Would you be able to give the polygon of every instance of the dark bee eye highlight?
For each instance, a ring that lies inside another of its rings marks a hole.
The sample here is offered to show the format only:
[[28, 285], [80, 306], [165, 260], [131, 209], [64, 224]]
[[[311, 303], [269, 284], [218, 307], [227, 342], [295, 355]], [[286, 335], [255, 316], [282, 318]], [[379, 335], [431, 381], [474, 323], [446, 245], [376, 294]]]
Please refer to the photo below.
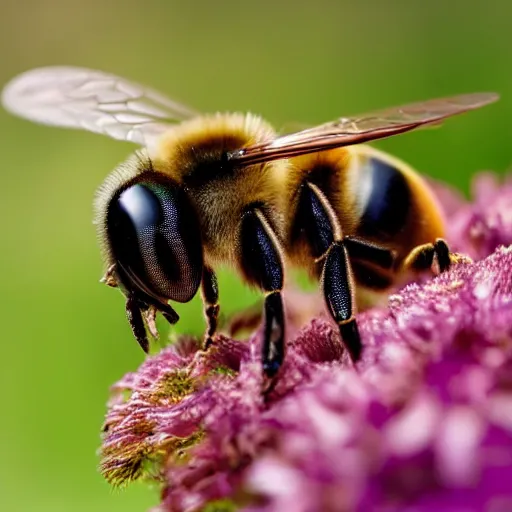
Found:
[[184, 193], [172, 180], [154, 173], [148, 173], [119, 191], [111, 199], [107, 213], [107, 236], [116, 265], [116, 270], [122, 285], [130, 291], [142, 292], [153, 299], [187, 302], [196, 294], [201, 279], [203, 263], [200, 230], [196, 213]]

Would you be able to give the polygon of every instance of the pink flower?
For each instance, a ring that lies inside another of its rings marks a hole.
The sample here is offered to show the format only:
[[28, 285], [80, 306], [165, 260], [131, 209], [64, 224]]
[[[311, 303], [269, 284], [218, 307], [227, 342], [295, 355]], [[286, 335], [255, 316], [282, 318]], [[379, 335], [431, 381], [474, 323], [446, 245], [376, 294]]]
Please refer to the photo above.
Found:
[[[477, 178], [475, 203], [468, 203], [445, 188], [435, 187], [450, 219], [449, 241], [457, 249], [480, 261], [455, 266], [451, 271], [422, 283], [412, 283], [390, 297], [387, 307], [370, 309], [357, 316], [365, 350], [357, 370], [352, 368], [340, 344], [336, 329], [322, 313], [292, 335], [278, 383], [266, 400], [262, 395], [258, 331], [245, 343], [222, 336], [208, 352], [197, 351], [195, 343], [186, 338], [153, 357], [114, 386], [104, 429], [101, 468], [108, 481], [122, 483], [142, 476], [162, 481], [162, 501], [158, 511], [226, 510], [315, 512], [343, 511], [512, 510], [512, 247], [499, 247], [512, 243], [512, 181], [499, 185], [492, 175]], [[293, 323], [308, 297], [288, 296], [289, 321]]]

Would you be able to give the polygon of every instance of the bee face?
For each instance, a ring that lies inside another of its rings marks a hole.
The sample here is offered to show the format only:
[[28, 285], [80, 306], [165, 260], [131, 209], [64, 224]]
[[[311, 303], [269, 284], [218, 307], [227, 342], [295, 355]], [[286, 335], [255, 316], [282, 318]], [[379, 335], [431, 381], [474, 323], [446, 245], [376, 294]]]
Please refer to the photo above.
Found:
[[441, 215], [427, 185], [404, 163], [358, 144], [406, 132], [482, 106], [498, 99], [493, 93], [470, 94], [402, 106], [334, 121], [289, 135], [275, 136], [271, 127], [256, 116], [236, 114], [201, 116], [155, 91], [110, 74], [85, 69], [59, 67], [32, 70], [14, 79], [3, 91], [2, 101], [7, 110], [33, 121], [70, 128], [79, 128], [138, 144], [145, 148], [114, 171], [100, 188], [96, 202], [96, 223], [107, 269], [106, 283], [120, 288], [125, 295], [128, 320], [141, 347], [148, 350], [147, 329], [156, 337], [155, 315], [158, 310], [172, 324], [179, 318], [167, 301], [188, 302], [201, 287], [207, 321], [206, 348], [214, 341], [217, 326], [219, 292], [213, 266], [220, 263], [232, 263], [242, 278], [265, 293], [262, 359], [265, 375], [271, 379], [280, 369], [285, 353], [285, 318], [281, 294], [284, 281], [284, 260], [300, 266], [320, 278], [326, 304], [354, 363], [360, 358], [362, 347], [355, 318], [358, 300], [355, 286], [380, 290], [394, 283], [402, 273], [435, 268], [442, 272], [456, 259], [441, 238], [443, 230]]
[[171, 300], [179, 302], [189, 302], [197, 292], [201, 279], [203, 262], [201, 239], [199, 226], [195, 213], [184, 191], [164, 175], [145, 171], [133, 181], [123, 185], [112, 197], [108, 203], [106, 215], [106, 240], [109, 245], [118, 278], [123, 287], [143, 294], [159, 302]]

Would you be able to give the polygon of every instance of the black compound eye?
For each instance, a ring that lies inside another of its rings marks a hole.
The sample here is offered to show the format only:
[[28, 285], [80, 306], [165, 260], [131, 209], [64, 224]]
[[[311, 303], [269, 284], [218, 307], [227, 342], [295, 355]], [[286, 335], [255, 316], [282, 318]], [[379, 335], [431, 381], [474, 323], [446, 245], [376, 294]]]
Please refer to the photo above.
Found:
[[147, 173], [115, 194], [110, 202], [107, 213], [107, 236], [116, 264], [117, 273], [124, 287], [131, 291], [138, 291], [158, 300], [173, 300], [179, 302], [187, 302], [195, 295], [201, 280], [203, 263], [200, 230], [196, 214], [183, 190], [167, 177], [152, 173]]

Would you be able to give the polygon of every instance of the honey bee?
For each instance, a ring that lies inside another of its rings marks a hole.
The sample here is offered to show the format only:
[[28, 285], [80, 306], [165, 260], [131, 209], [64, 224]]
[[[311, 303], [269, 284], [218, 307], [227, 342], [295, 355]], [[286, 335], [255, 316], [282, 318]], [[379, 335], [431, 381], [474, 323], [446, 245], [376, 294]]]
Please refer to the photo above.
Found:
[[38, 123], [85, 130], [142, 146], [108, 176], [97, 192], [95, 203], [96, 225], [106, 267], [104, 283], [120, 289], [125, 296], [127, 317], [135, 338], [146, 353], [149, 348], [147, 331], [156, 338], [155, 316], [158, 311], [173, 325], [180, 318], [168, 302], [188, 303], [201, 288], [206, 320], [205, 349], [215, 341], [219, 311], [219, 292], [214, 268], [228, 264], [248, 283], [264, 293], [262, 359], [263, 374], [273, 379], [285, 357], [285, 319], [282, 296], [285, 266], [306, 269], [320, 284], [328, 311], [339, 328], [341, 338], [354, 364], [361, 358], [362, 345], [355, 317], [358, 293], [369, 290], [383, 293], [407, 273], [433, 269], [443, 272], [458, 258], [445, 244], [443, 218], [432, 192], [420, 176], [404, 162], [363, 143], [439, 123], [443, 119], [497, 101], [495, 93], [477, 93], [427, 101], [336, 120], [303, 131], [279, 136], [263, 118], [249, 113], [217, 113], [203, 116], [155, 91], [112, 74], [74, 67], [50, 67], [31, 70], [13, 79], [3, 90], [3, 104], [8, 111]]

